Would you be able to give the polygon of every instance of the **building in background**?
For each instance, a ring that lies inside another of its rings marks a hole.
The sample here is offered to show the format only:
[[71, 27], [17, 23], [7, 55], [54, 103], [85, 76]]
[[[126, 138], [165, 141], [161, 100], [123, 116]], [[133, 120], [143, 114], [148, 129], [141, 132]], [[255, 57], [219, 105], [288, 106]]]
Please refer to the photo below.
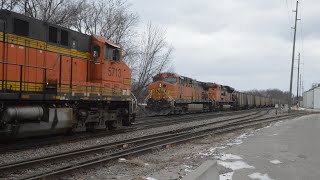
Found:
[[303, 93], [303, 107], [305, 108], [316, 109], [320, 109], [320, 84], [316, 84], [318, 85], [314, 85], [310, 90]]

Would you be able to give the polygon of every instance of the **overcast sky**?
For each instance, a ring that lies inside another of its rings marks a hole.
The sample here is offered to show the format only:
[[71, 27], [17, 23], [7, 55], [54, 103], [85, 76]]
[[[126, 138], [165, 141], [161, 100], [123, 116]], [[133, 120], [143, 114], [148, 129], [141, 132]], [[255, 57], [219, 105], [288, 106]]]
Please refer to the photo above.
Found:
[[[157, 0], [130, 0], [133, 10], [139, 13], [142, 24], [150, 21], [166, 28], [168, 41], [174, 46], [173, 66], [176, 73], [203, 81], [211, 81], [232, 86], [239, 90], [277, 88], [288, 91], [291, 63], [293, 32], [290, 28], [290, 23], [293, 27], [294, 14], [291, 10], [295, 8], [295, 0], [271, 0]], [[320, 1], [315, 0], [302, 1], [299, 16], [302, 20], [298, 24], [296, 53], [301, 52], [304, 65], [303, 79], [307, 90], [315, 82], [320, 83]], [[296, 82], [297, 68], [294, 70], [294, 82]], [[296, 83], [294, 83], [294, 92], [296, 92]]]

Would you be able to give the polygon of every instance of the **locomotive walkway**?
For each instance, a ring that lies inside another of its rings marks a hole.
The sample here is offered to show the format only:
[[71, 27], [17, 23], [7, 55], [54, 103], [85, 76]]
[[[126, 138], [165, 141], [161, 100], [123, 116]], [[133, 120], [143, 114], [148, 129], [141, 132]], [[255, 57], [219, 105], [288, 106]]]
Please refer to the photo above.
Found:
[[[281, 179], [286, 180], [315, 179], [319, 179], [320, 175], [319, 167], [320, 167], [320, 139], [320, 114], [314, 114], [312, 115], [304, 116], [293, 120], [281, 122], [271, 127], [263, 129], [255, 133], [256, 134], [245, 139], [243, 144], [222, 151], [222, 154], [228, 154], [239, 158], [220, 161], [220, 164], [231, 167], [229, 170], [229, 176], [231, 175], [233, 180], [258, 179]], [[232, 170], [232, 163], [246, 165], [241, 168], [237, 167]]]

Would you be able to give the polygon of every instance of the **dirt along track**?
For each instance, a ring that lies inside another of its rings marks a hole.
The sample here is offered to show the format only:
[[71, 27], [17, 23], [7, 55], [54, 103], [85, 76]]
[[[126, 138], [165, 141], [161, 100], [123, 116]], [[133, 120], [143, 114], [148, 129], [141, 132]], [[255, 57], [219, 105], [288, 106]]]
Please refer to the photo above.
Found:
[[[299, 113], [291, 115], [271, 116], [267, 116], [268, 111], [259, 111], [254, 113], [246, 114], [242, 116], [225, 118], [226, 119], [201, 124], [183, 128], [176, 130], [158, 133], [125, 140], [101, 145], [83, 149], [66, 153], [62, 153], [30, 159], [22, 161], [9, 163], [1, 165], [0, 168], [1, 176], [4, 177], [13, 179], [17, 177], [24, 179], [28, 179], [48, 177], [56, 177], [62, 175], [67, 175], [80, 168], [84, 169], [123, 157], [145, 153], [156, 148], [164, 147], [170, 144], [182, 143], [190, 140], [207, 136], [210, 133], [222, 133], [256, 125], [303, 115], [303, 113]], [[25, 176], [21, 176], [22, 173]]]

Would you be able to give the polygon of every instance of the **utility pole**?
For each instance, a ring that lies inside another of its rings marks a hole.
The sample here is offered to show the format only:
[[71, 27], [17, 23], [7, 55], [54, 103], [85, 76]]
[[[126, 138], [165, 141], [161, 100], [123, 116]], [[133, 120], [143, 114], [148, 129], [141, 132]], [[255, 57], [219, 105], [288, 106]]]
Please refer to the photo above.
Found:
[[302, 74], [300, 74], [300, 91], [299, 89], [300, 92], [301, 97], [303, 93], [302, 88]]
[[288, 112], [291, 113], [292, 99], [292, 90], [293, 74], [294, 63], [295, 51], [296, 35], [297, 25], [297, 21], [298, 9], [299, 1], [297, 1], [296, 4], [296, 10], [293, 12], [297, 13], [295, 14], [295, 18], [294, 35], [293, 44], [292, 61], [291, 68], [290, 85], [289, 101], [288, 105], [289, 107]]
[[297, 83], [297, 103], [299, 103], [299, 81], [300, 77], [299, 79], [300, 75], [300, 52], [298, 55], [298, 68]]

